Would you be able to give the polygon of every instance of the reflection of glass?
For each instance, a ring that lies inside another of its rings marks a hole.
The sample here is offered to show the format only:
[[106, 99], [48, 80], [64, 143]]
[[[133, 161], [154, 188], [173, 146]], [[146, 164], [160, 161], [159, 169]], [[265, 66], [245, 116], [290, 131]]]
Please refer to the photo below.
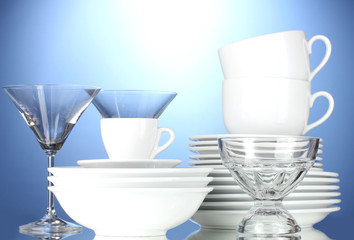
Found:
[[299, 232], [300, 228], [290, 213], [282, 207], [282, 199], [292, 191], [300, 182], [304, 177], [308, 170], [314, 163], [318, 147], [319, 138], [297, 137], [236, 137], [234, 138], [222, 138], [218, 140], [221, 157], [223, 163], [230, 171], [232, 175], [239, 184], [255, 201], [254, 205], [243, 219], [238, 227], [238, 231], [247, 235], [258, 236], [278, 236], [288, 234], [293, 234]]
[[300, 234], [293, 235], [286, 237], [287, 236], [275, 237], [270, 237], [248, 236], [241, 236], [243, 235], [234, 230], [210, 229], [202, 228], [198, 231], [194, 232], [188, 236], [185, 240], [286, 240], [284, 239], [291, 240], [332, 240], [322, 232], [313, 228], [304, 228]]
[[178, 94], [173, 92], [157, 91], [150, 91], [128, 90], [107, 90], [105, 91], [101, 91], [93, 101], [93, 103], [100, 113], [103, 118], [153, 118], [158, 119], [160, 116], [169, 104], [175, 97]]
[[[14, 103], [29, 126], [33, 131], [40, 145], [48, 157], [48, 167], [54, 167], [54, 157], [56, 153], [60, 149], [83, 112], [101, 89], [88, 86], [66, 85], [19, 85], [17, 86], [7, 86], [3, 88]], [[54, 207], [54, 195], [48, 191], [48, 205], [44, 217], [37, 221], [26, 225], [20, 226], [20, 232], [34, 236], [43, 239], [59, 239], [68, 234], [81, 232], [81, 227], [63, 220], [57, 217]], [[47, 186], [51, 186], [50, 181]]]

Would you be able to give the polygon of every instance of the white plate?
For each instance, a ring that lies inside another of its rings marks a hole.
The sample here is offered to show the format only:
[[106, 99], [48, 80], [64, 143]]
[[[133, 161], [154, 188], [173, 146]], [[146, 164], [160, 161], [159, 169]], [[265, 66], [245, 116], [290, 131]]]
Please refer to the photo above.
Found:
[[[219, 211], [211, 210], [207, 211], [203, 210], [198, 210], [191, 220], [193, 220], [201, 225], [205, 228], [231, 229], [235, 230], [245, 215], [249, 211]], [[330, 207], [332, 208], [309, 209], [305, 209], [289, 210], [289, 211], [297, 221], [301, 228], [308, 228], [321, 221], [326, 218], [329, 213], [339, 211], [341, 207]]]
[[[337, 190], [339, 190], [340, 187], [337, 185], [300, 185], [293, 191], [296, 192], [327, 192]], [[212, 190], [211, 194], [235, 194], [244, 193], [244, 192], [240, 186], [234, 185], [236, 186], [228, 185], [216, 185], [212, 186], [208, 185], [213, 188], [213, 192]]]
[[[189, 143], [189, 146], [194, 147], [201, 147], [205, 146], [212, 147], [216, 147], [214, 146], [218, 147], [218, 143], [215, 139], [215, 141], [193, 141]], [[319, 149], [322, 149], [323, 148], [323, 144], [319, 144]]]
[[[284, 207], [289, 210], [294, 209], [304, 209], [323, 208], [327, 208], [334, 204], [338, 204], [342, 201], [339, 199], [328, 199], [326, 200], [302, 200], [294, 201], [284, 200], [283, 203]], [[248, 210], [254, 205], [254, 201], [244, 201], [242, 202], [203, 202], [201, 205], [200, 210]]]
[[47, 170], [55, 176], [70, 176], [77, 175], [95, 177], [204, 177], [208, 175], [214, 168], [162, 168], [158, 169], [150, 168], [136, 168], [132, 169], [128, 168], [124, 169], [116, 168], [94, 168], [72, 167], [52, 167]]
[[[212, 165], [218, 166], [217, 165], [223, 166], [222, 161], [223, 160], [219, 160], [215, 159], [217, 160], [213, 159], [215, 160], [202, 160], [190, 161], [187, 163], [191, 166], [196, 165], [201, 166], [205, 166], [203, 165], [207, 166]], [[314, 167], [323, 167], [323, 164], [321, 163], [315, 162], [313, 166]], [[222, 167], [225, 168], [227, 167]]]
[[[213, 135], [200, 135], [190, 136], [189, 139], [193, 141], [214, 141], [218, 139], [218, 138], [235, 137], [250, 137], [255, 136], [255, 135], [249, 134], [215, 134]], [[293, 137], [295, 136], [279, 135], [256, 135], [257, 136], [277, 137]], [[322, 140], [324, 139], [320, 138], [320, 142], [324, 141]]]
[[95, 159], [91, 160], [80, 160], [76, 163], [82, 167], [91, 168], [172, 168], [182, 163], [182, 161], [181, 160], [169, 159], [137, 159], [123, 160], [101, 159]]
[[[337, 178], [331, 178], [333, 177], [327, 178], [319, 178], [309, 177], [305, 176], [305, 177], [301, 182], [300, 184], [303, 185], [326, 185], [339, 182], [341, 181]], [[211, 185], [233, 185], [237, 184], [236, 180], [232, 177], [214, 177], [214, 179], [211, 183]]]
[[[191, 165], [208, 165], [212, 164], [217, 165], [215, 164], [223, 165], [222, 160], [216, 159], [211, 160], [211, 159], [209, 160], [201, 160], [189, 161], [188, 164]], [[314, 167], [322, 167], [323, 165], [324, 164], [320, 163], [315, 162], [314, 165]]]
[[[311, 169], [306, 175], [306, 176], [310, 177], [338, 177], [339, 175], [339, 174], [335, 172], [317, 171], [313, 171], [313, 168], [311, 168]], [[214, 169], [210, 174], [210, 176], [217, 177], [227, 177], [231, 176], [231, 175], [228, 169]]]
[[[199, 160], [197, 159], [203, 160], [214, 159], [218, 159], [220, 160], [221, 158], [219, 153], [214, 153], [216, 154], [206, 154], [190, 155], [189, 158], [191, 159], [195, 159]], [[320, 157], [316, 157], [316, 161], [321, 161], [324, 160]]]
[[[193, 147], [189, 148], [190, 151], [194, 153], [199, 153], [200, 155], [207, 154], [219, 154], [219, 150], [218, 146], [199, 146], [197, 147]], [[267, 153], [275, 151], [273, 150], [254, 150], [257, 151], [259, 153]], [[317, 152], [318, 155], [323, 153], [323, 150], [319, 149]], [[285, 150], [277, 150], [277, 152], [281, 152], [285, 151]], [[239, 149], [242, 151], [244, 151], [244, 149]], [[285, 152], [289, 151], [290, 150], [286, 150], [287, 151]], [[292, 151], [296, 151], [296, 148], [295, 150]]]
[[[284, 198], [286, 199], [284, 200], [322, 200], [329, 199], [331, 198], [340, 196], [342, 194], [339, 192], [315, 192], [317, 193], [311, 192], [293, 192]], [[219, 202], [238, 201], [252, 201], [252, 198], [247, 194], [208, 194], [205, 199], [204, 201], [207, 202]]]
[[78, 177], [74, 176], [70, 177], [56, 177], [52, 176], [47, 179], [57, 187], [74, 188], [78, 188], [76, 187], [85, 188], [99, 187], [106, 188], [199, 188], [204, 187], [214, 178], [208, 177], [165, 177], [161, 178], [149, 177], [145, 177], [113, 178], [95, 178], [93, 179], [89, 177]]

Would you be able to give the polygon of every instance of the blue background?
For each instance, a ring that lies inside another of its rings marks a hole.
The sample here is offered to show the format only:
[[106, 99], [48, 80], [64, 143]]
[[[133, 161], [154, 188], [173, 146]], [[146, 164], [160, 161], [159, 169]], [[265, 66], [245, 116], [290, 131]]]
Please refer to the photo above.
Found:
[[[80, 84], [100, 86], [104, 89], [139, 89], [176, 91], [178, 95], [160, 118], [160, 126], [172, 128], [176, 133], [176, 141], [158, 157], [181, 159], [184, 167], [188, 167], [188, 137], [193, 135], [226, 133], [222, 120], [221, 91], [223, 76], [217, 53], [218, 48], [238, 40], [269, 33], [291, 30], [304, 30], [308, 38], [318, 34], [327, 35], [333, 46], [332, 54], [327, 64], [315, 77], [312, 82], [313, 93], [321, 90], [330, 92], [335, 100], [335, 110], [326, 122], [310, 131], [308, 135], [324, 138], [324, 170], [340, 173], [341, 211], [330, 215], [315, 227], [334, 239], [348, 239], [353, 221], [354, 209], [353, 205], [354, 161], [351, 155], [353, 147], [354, 88], [353, 69], [354, 5], [352, 1], [313, 0], [279, 1], [184, 0], [174, 1], [163, 0], [141, 1], [134, 0], [124, 1], [77, 1], [73, 0], [53, 1], [0, 0], [0, 85], [53, 83]], [[3, 90], [0, 94], [1, 125], [0, 166], [0, 239], [33, 239], [18, 233], [18, 226], [38, 219], [44, 214], [46, 203], [46, 157], [30, 130]], [[56, 158], [56, 166], [75, 165], [77, 160], [84, 159], [106, 158], [107, 156], [101, 141], [99, 127], [101, 117], [94, 107], [90, 106], [83, 115]], [[169, 239], [182, 239], [200, 227], [190, 221], [168, 232]], [[310, 122], [316, 120], [327, 110], [326, 100], [319, 99], [311, 111]], [[324, 53], [324, 43], [315, 43], [311, 57], [311, 64], [313, 68], [321, 61]], [[93, 239], [93, 234], [89, 229], [82, 234], [69, 239]], [[57, 203], [58, 215], [68, 218]]]

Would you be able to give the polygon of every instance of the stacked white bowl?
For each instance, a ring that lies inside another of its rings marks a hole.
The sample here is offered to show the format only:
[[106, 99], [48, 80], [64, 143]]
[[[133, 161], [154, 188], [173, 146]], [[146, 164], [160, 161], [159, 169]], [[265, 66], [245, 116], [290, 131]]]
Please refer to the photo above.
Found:
[[207, 186], [213, 178], [207, 176], [213, 168], [174, 168], [181, 160], [141, 160], [117, 161], [100, 159], [102, 160], [85, 160], [77, 162], [82, 166], [74, 167], [59, 167], [49, 168], [49, 171], [53, 176], [47, 178], [55, 185], [49, 188], [56, 196], [59, 202], [68, 215], [80, 224], [95, 231], [96, 235], [95, 240], [102, 239], [114, 239], [124, 237], [149, 237], [149, 239], [166, 239], [165, 235], [167, 230], [177, 226], [186, 221], [198, 210], [206, 195], [213, 189]]
[[[251, 197], [243, 191], [231, 175], [229, 171], [222, 165], [218, 149], [217, 138], [228, 137], [235, 137], [241, 135], [229, 134], [221, 134], [219, 135], [212, 135], [190, 136], [190, 149], [193, 154], [189, 157], [193, 160], [188, 163], [194, 169], [201, 169], [213, 167], [213, 170], [210, 175], [213, 179], [208, 186], [213, 187], [213, 191], [208, 194], [198, 211], [192, 218], [195, 221], [205, 228], [230, 229], [235, 229], [238, 225], [244, 216], [253, 205], [253, 201]], [[335, 206], [342, 201], [337, 198], [342, 194], [338, 192], [339, 186], [335, 184], [339, 182], [338, 173], [332, 172], [327, 172], [323, 170], [322, 158], [317, 157], [315, 165], [307, 174], [305, 178], [295, 190], [284, 199], [283, 204], [295, 218], [302, 228], [308, 228], [321, 221], [331, 212], [339, 211], [341, 207]], [[322, 154], [322, 143], [318, 154]]]

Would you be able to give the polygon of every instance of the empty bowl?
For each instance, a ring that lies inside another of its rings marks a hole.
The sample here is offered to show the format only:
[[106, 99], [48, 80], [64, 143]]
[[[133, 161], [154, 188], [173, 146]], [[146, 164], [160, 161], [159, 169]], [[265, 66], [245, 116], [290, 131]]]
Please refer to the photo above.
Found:
[[69, 216], [80, 224], [94, 230], [97, 236], [111, 237], [116, 236], [122, 236], [126, 237], [137, 236], [142, 236], [146, 237], [153, 236], [164, 236], [167, 230], [177, 226], [188, 220], [198, 209], [205, 197], [213, 188], [119, 188], [115, 189], [111, 188], [106, 189], [100, 188], [83, 189], [79, 187], [70, 189], [55, 187], [48, 187], [54, 193], [62, 207]]

